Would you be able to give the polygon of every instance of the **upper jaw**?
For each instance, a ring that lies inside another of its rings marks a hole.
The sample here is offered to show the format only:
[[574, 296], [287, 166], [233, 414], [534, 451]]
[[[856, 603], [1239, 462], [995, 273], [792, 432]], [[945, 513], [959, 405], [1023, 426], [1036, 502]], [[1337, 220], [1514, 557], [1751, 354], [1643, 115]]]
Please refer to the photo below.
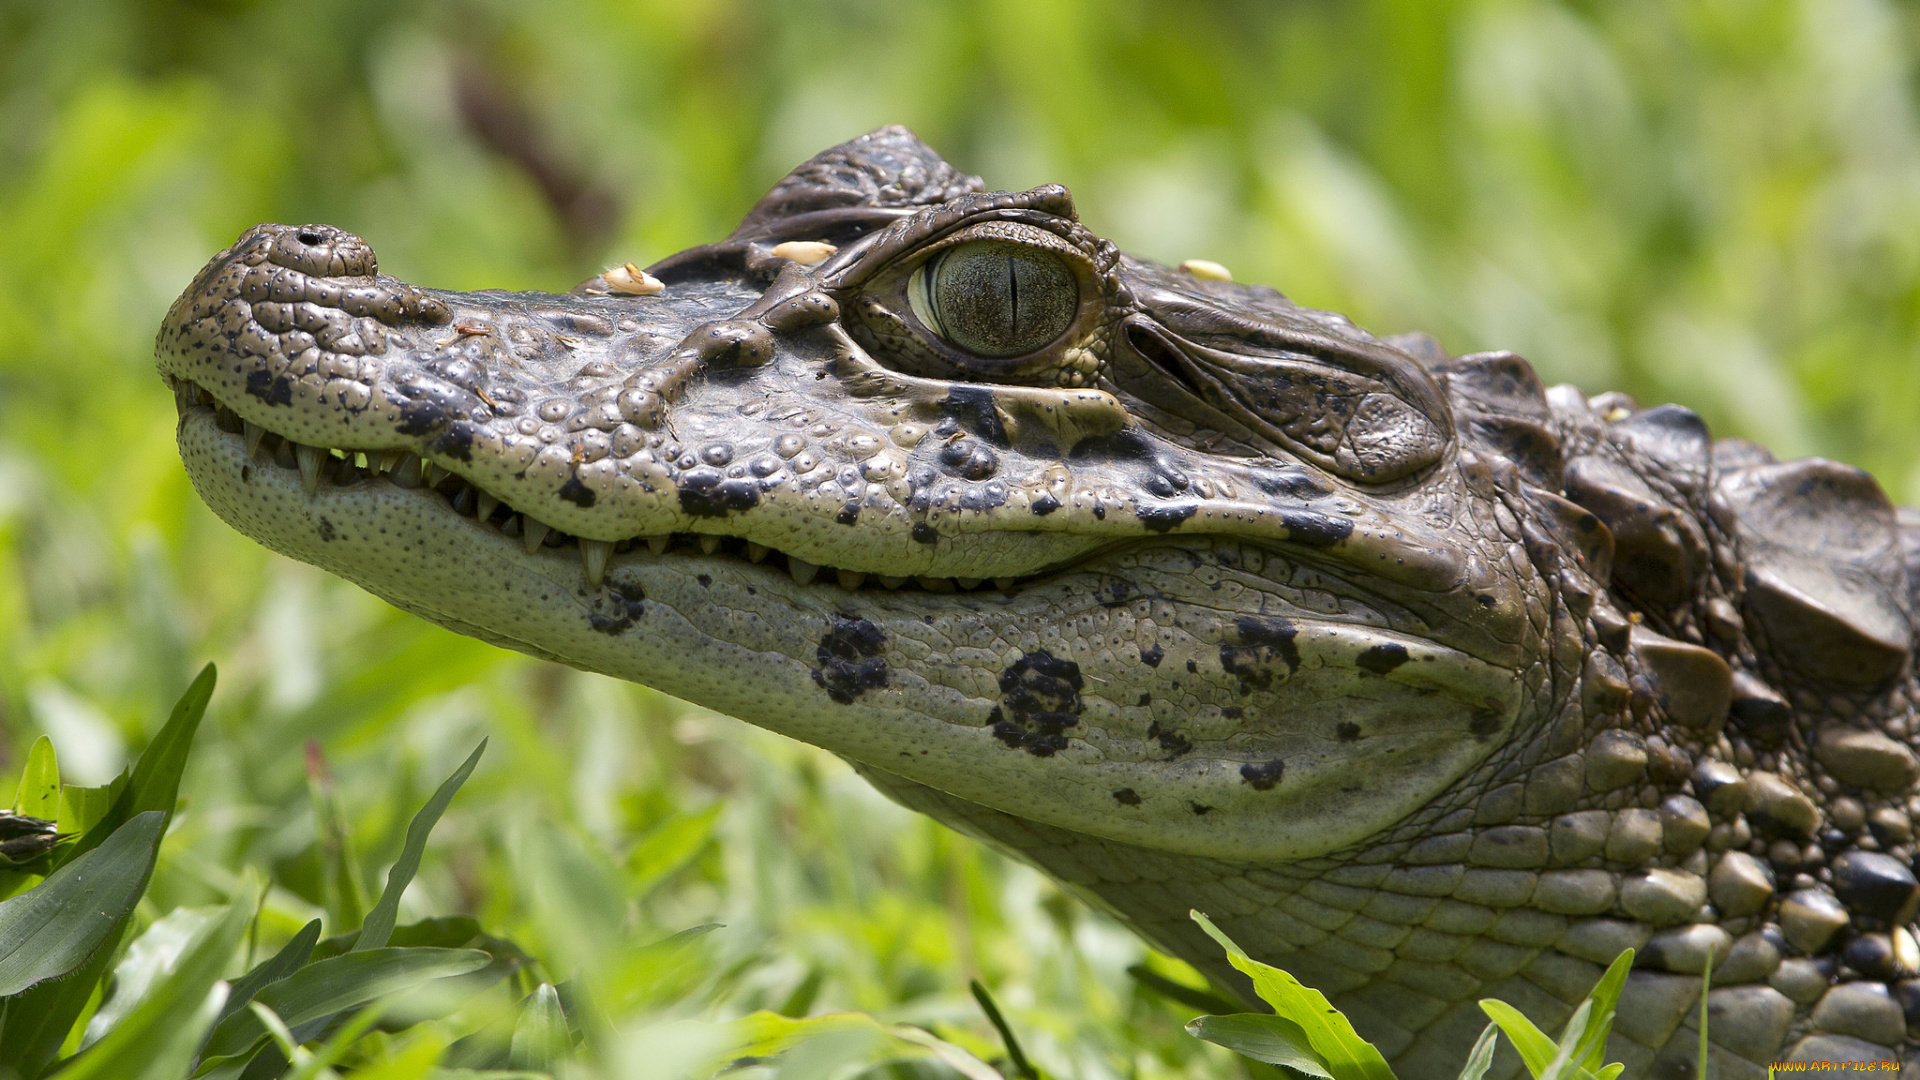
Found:
[[[375, 474], [418, 455], [429, 480], [441, 469], [533, 530], [622, 545], [681, 534], [717, 534], [855, 576], [1004, 582], [1044, 573], [1108, 547], [1155, 538], [1217, 533], [1299, 549], [1345, 572], [1424, 595], [1444, 609], [1466, 591], [1496, 599], [1458, 617], [1480, 628], [1519, 617], [1518, 593], [1426, 508], [1440, 501], [1404, 491], [1394, 498], [1362, 494], [1300, 466], [1198, 453], [1156, 437], [1104, 391], [974, 386], [897, 375], [876, 362], [838, 326], [836, 305], [798, 265], [787, 264], [767, 290], [736, 280], [687, 280], [651, 296], [454, 293], [421, 289], [378, 274], [370, 247], [336, 228], [259, 225], [207, 265], [171, 310], [156, 345], [162, 376], [208, 394], [244, 427], [355, 457]], [[1480, 651], [1501, 652], [1518, 632], [1491, 626]]]

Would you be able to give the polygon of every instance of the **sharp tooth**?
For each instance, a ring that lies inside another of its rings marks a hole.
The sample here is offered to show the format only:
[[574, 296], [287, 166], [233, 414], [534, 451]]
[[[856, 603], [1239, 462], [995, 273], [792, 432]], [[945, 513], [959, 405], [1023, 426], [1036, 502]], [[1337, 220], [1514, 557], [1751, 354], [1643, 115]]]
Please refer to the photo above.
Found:
[[699, 547], [704, 554], [711, 555], [719, 551], [721, 544], [721, 537], [715, 534], [700, 534], [698, 538]]
[[994, 586], [1002, 591], [1012, 591], [1015, 583], [1016, 579], [1012, 577], [995, 577], [993, 581]]
[[405, 450], [387, 450], [381, 452], [374, 467], [376, 473], [390, 472], [396, 469], [408, 455]]
[[836, 572], [839, 585], [843, 588], [850, 590], [858, 590], [868, 576], [864, 573], [841, 569]]
[[174, 387], [177, 410], [183, 412], [196, 403], [196, 395], [191, 384], [181, 383]]
[[749, 541], [746, 545], [746, 552], [750, 561], [756, 564], [762, 562], [771, 551], [768, 547]]
[[794, 580], [801, 585], [807, 585], [814, 580], [819, 570], [818, 566], [793, 556], [788, 555], [788, 568]]
[[956, 591], [953, 579], [921, 576], [916, 579], [925, 591], [937, 593], [952, 593]]
[[429, 464], [426, 473], [426, 486], [431, 487], [438, 487], [442, 480], [451, 475], [450, 471], [437, 464]]
[[265, 429], [258, 425], [249, 421], [243, 421], [243, 433], [247, 452], [250, 457], [257, 457], [259, 448], [265, 433]]
[[896, 590], [904, 586], [908, 580], [907, 578], [882, 575], [877, 575], [876, 580], [884, 587], [890, 590]]
[[514, 513], [510, 513], [499, 527], [501, 532], [508, 537], [515, 537], [521, 535], [521, 515]]
[[590, 587], [598, 588], [604, 579], [608, 562], [613, 552], [613, 543], [605, 541], [591, 540], [581, 536], [578, 541], [586, 578]]
[[409, 489], [420, 487], [422, 482], [421, 460], [416, 456], [405, 453], [399, 463], [393, 467], [390, 476], [391, 482], [396, 486]]
[[551, 530], [549, 526], [529, 516], [524, 516], [523, 537], [526, 551], [531, 554], [538, 550]]
[[983, 579], [963, 577], [959, 577], [954, 579], [959, 588], [964, 591], [970, 591], [977, 588], [981, 584]]
[[644, 539], [652, 555], [663, 555], [670, 549], [672, 542], [671, 536], [651, 536]]
[[476, 514], [477, 520], [484, 522], [489, 521], [499, 504], [498, 499], [483, 491], [477, 491], [477, 507]]
[[294, 451], [298, 467], [306, 490], [309, 495], [316, 493], [320, 480], [320, 471], [326, 452], [320, 448], [296, 442]]

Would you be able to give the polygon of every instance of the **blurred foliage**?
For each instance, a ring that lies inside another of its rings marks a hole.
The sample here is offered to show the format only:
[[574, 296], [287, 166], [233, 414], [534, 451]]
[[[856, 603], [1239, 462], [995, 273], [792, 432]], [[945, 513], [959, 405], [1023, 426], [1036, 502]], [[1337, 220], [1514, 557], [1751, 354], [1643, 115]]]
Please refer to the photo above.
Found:
[[[606, 1045], [642, 1048], [609, 1075], [672, 1075], [674, 1019], [853, 1008], [930, 1027], [986, 1056], [997, 1044], [966, 990], [972, 976], [991, 986], [1039, 1069], [1058, 1078], [1224, 1076], [1229, 1056], [1179, 1033], [1190, 1012], [1130, 989], [1142, 947], [1029, 872], [884, 802], [832, 758], [643, 690], [524, 659], [438, 630], [237, 537], [196, 501], [172, 453], [172, 403], [150, 368], [150, 338], [167, 304], [204, 260], [255, 221], [331, 221], [369, 238], [388, 272], [430, 286], [562, 289], [612, 261], [646, 262], [722, 234], [785, 169], [819, 149], [881, 123], [902, 122], [995, 187], [1067, 182], [1091, 228], [1150, 258], [1208, 257], [1383, 334], [1425, 328], [1454, 350], [1516, 348], [1548, 377], [1697, 407], [1718, 431], [1870, 467], [1897, 497], [1920, 500], [1920, 135], [1914, 85], [1920, 16], [1887, 0], [1308, 0], [1165, 4], [1141, 0], [1000, 0], [883, 4], [836, 0], [555, 0], [0, 0], [0, 648], [0, 744], [8, 776], [45, 731], [72, 781], [104, 784], [156, 730], [197, 664], [215, 658], [225, 672], [139, 922], [238, 900], [250, 867], [273, 882], [250, 953], [257, 961], [318, 915], [331, 933], [356, 924], [402, 845], [409, 814], [484, 733], [495, 746], [437, 832], [401, 919], [462, 914], [613, 995]], [[427, 1024], [403, 1039], [374, 1032], [352, 1053], [412, 1077], [461, 1031]], [[708, 922], [726, 923], [668, 958], [635, 947]], [[824, 1075], [851, 1059], [813, 1056], [781, 1068]]]

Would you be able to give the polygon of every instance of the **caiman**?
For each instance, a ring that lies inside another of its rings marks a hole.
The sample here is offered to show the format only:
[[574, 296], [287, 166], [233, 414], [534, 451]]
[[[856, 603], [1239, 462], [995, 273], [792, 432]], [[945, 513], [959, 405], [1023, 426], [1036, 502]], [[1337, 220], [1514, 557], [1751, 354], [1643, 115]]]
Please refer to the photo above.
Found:
[[827, 150], [782, 179], [725, 240], [601, 274], [566, 293], [428, 290], [380, 274], [368, 243], [333, 226], [259, 225], [206, 265], [165, 317], [157, 362], [178, 403], [178, 446], [198, 493], [234, 529], [441, 625], [504, 647], [651, 686], [835, 752], [889, 797], [1031, 863], [1159, 948], [1241, 987], [1187, 913], [1204, 910], [1253, 954], [1323, 991], [1408, 1079], [1454, 1077], [1486, 1019], [1476, 1002], [1500, 997], [1553, 1031], [1624, 948], [1639, 950], [1608, 1052], [1635, 1076], [1693, 1076], [1702, 975], [1710, 967], [1711, 1076], [1763, 1078], [1772, 1059], [1920, 1061], [1919, 948], [1916, 937], [1913, 617], [1920, 525], [1860, 470], [1825, 459], [1778, 461], [1754, 442], [1713, 438], [1695, 412], [1543, 383], [1509, 352], [1451, 355], [1423, 334], [1380, 338], [1197, 260], [1174, 268], [1127, 256], [1080, 224], [1066, 188], [992, 192], [895, 126]]

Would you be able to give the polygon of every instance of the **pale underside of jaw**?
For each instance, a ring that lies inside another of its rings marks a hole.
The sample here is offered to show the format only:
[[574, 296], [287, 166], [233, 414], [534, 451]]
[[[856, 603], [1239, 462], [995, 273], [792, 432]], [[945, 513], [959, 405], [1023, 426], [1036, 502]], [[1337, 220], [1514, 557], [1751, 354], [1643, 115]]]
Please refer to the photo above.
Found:
[[[1512, 732], [1526, 694], [1514, 672], [1414, 636], [1298, 610], [1289, 663], [1245, 633], [1244, 617], [1187, 572], [1187, 551], [1167, 543], [1112, 557], [998, 590], [856, 581], [854, 588], [770, 566], [776, 558], [675, 539], [660, 553], [644, 543], [606, 552], [597, 568], [546, 539], [532, 549], [502, 529], [504, 506], [478, 518], [478, 497], [372, 471], [335, 456], [310, 492], [293, 447], [276, 463], [196, 399], [182, 410], [180, 448], [197, 488], [220, 516], [265, 545], [338, 574], [411, 611], [474, 637], [655, 687], [1005, 813], [1138, 846], [1244, 861], [1275, 861], [1324, 854], [1377, 834], [1465, 775]], [[1075, 711], [1052, 743], [1006, 726], [1022, 714], [1008, 677], [1043, 658], [1072, 662]], [[1115, 605], [1099, 589], [1116, 578], [1157, 575], [1159, 599]], [[869, 628], [876, 646], [839, 670], [828, 655], [845, 625]], [[1395, 655], [1392, 670], [1369, 670], [1363, 656]], [[885, 677], [859, 681], [866, 660], [876, 658]]]

